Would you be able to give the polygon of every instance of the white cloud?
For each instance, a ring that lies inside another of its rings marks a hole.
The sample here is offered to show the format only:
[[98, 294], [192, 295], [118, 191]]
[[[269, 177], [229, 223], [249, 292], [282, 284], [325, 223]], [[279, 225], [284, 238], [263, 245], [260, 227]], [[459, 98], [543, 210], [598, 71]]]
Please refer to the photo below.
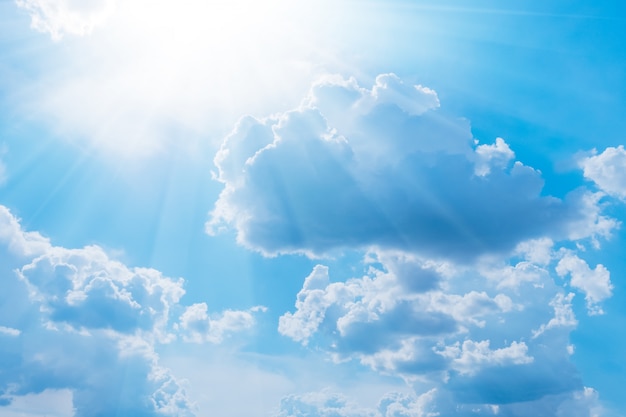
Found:
[[[521, 307], [505, 294], [489, 295], [485, 292], [470, 291], [466, 293], [457, 294], [439, 290], [436, 285], [426, 291], [418, 286], [414, 290], [393, 273], [371, 267], [368, 275], [343, 282], [330, 283], [327, 267], [318, 265], [305, 280], [302, 290], [298, 293], [295, 313], [288, 312], [281, 316], [278, 329], [280, 333], [306, 345], [318, 334], [331, 339], [329, 351], [338, 361], [353, 357], [372, 368], [410, 374], [426, 373], [443, 369], [444, 365], [432, 351], [444, 337], [453, 338], [474, 328], [482, 328], [502, 315], [518, 311]], [[406, 257], [392, 257], [380, 256], [394, 266], [391, 271], [406, 270], [401, 264], [412, 266], [416, 260]]]
[[[158, 347], [160, 343], [170, 343], [179, 335], [186, 339], [185, 331], [178, 333], [172, 322], [176, 313], [186, 308], [179, 303], [184, 292], [182, 279], [170, 279], [154, 269], [132, 268], [112, 259], [99, 246], [88, 246], [81, 249], [69, 249], [53, 245], [38, 233], [23, 231], [18, 221], [6, 207], [0, 206], [0, 256], [3, 260], [0, 270], [4, 290], [0, 295], [0, 327], [2, 367], [0, 374], [0, 402], [6, 405], [25, 396], [39, 393], [46, 389], [62, 389], [71, 391], [76, 417], [89, 417], [116, 413], [146, 416], [194, 416], [194, 408], [189, 400], [183, 383], [159, 363]], [[212, 329], [207, 338], [216, 343], [227, 335], [252, 327], [251, 314], [261, 308], [254, 308], [247, 311], [226, 311], [211, 322]]]
[[302, 288], [297, 296], [296, 305], [296, 312], [292, 314], [288, 312], [280, 317], [278, 329], [280, 333], [306, 345], [310, 337], [317, 331], [319, 326], [324, 319], [326, 310], [332, 301], [327, 298], [326, 288], [329, 284], [328, 272], [328, 268], [322, 265], [317, 265], [309, 276], [305, 280]]
[[330, 279], [328, 267], [317, 265], [307, 279], [297, 297], [295, 311], [285, 313], [280, 319], [279, 332], [305, 345], [308, 350], [325, 352], [337, 363], [356, 361], [381, 374], [399, 377], [425, 390], [436, 389], [438, 393], [434, 411], [446, 415], [530, 415], [542, 410], [556, 411], [570, 401], [583, 386], [576, 369], [571, 362], [570, 332], [577, 324], [571, 305], [573, 295], [564, 295], [551, 272], [560, 252], [553, 250], [554, 241], [541, 239], [534, 241], [540, 247], [535, 250], [531, 241], [511, 251], [510, 258], [479, 259], [474, 266], [425, 260], [414, 253], [371, 251], [363, 262], [369, 269], [365, 276], [343, 280]]
[[[382, 74], [377, 76], [371, 91], [371, 97], [373, 101], [373, 105], [388, 105], [397, 106], [410, 115], [416, 116], [424, 113], [432, 109], [438, 108], [440, 104], [437, 95], [435, 91], [426, 87], [419, 85], [410, 86], [405, 84], [401, 79], [394, 74]], [[370, 100], [365, 98], [366, 102]]]
[[[278, 329], [280, 333], [306, 345], [315, 334], [320, 332], [337, 337], [336, 348], [339, 355], [355, 350], [363, 354], [362, 360], [366, 361], [368, 355], [389, 347], [396, 349], [396, 343], [406, 337], [408, 341], [414, 336], [428, 337], [439, 334], [457, 333], [465, 326], [484, 326], [486, 317], [494, 314], [509, 312], [518, 308], [508, 296], [501, 294], [491, 297], [486, 293], [473, 291], [463, 294], [449, 294], [437, 290], [425, 292], [417, 284], [417, 291], [398, 279], [395, 274], [372, 268], [368, 275], [343, 282], [329, 283], [328, 267], [318, 265], [306, 279], [302, 289], [297, 296], [295, 313], [288, 312], [280, 317]], [[407, 270], [400, 265], [412, 267], [413, 259], [395, 258], [393, 270]]]
[[475, 174], [481, 176], [486, 176], [491, 172], [492, 166], [495, 167], [504, 168], [514, 159], [515, 155], [514, 153], [502, 138], [496, 138], [495, 144], [491, 145], [480, 145], [476, 147], [476, 161]]
[[546, 269], [531, 262], [524, 261], [513, 265], [496, 266], [490, 265], [485, 265], [480, 267], [481, 274], [495, 282], [498, 289], [509, 288], [516, 289], [525, 283], [530, 283], [534, 285], [540, 286], [544, 280], [548, 278], [549, 273]]
[[522, 254], [527, 261], [536, 264], [543, 266], [549, 264], [553, 257], [553, 250], [554, 242], [550, 238], [542, 237], [544, 238], [529, 240], [530, 241], [521, 242], [516, 248], [516, 253]]
[[626, 199], [626, 151], [622, 144], [617, 147], [608, 147], [602, 153], [587, 157], [582, 159], [579, 163], [583, 170], [585, 177], [595, 182], [598, 187], [607, 193], [622, 199]]
[[109, 259], [102, 249], [96, 246], [89, 246], [82, 249], [69, 249], [53, 247], [21, 268], [18, 273], [28, 286], [32, 298], [40, 303], [43, 314], [50, 320], [50, 325], [65, 324], [77, 330], [86, 329], [110, 329], [121, 333], [130, 334], [138, 330], [153, 332], [162, 340], [169, 339], [166, 328], [172, 306], [176, 305], [184, 293], [182, 279], [174, 280], [162, 276], [160, 272], [152, 269], [138, 268], [129, 269], [122, 263]]
[[[554, 310], [554, 317], [546, 324], [542, 324], [540, 328], [533, 332], [533, 338], [536, 338], [548, 330], [557, 327], [575, 327], [578, 323], [578, 322], [572, 309], [572, 301], [574, 297], [573, 292], [566, 295], [559, 292], [550, 303]], [[570, 351], [570, 347], [568, 345], [568, 352]]]
[[60, 40], [65, 34], [76, 35], [86, 35], [91, 33], [96, 26], [102, 25], [115, 10], [116, 0], [84, 0], [80, 1], [64, 0], [15, 0], [17, 5], [27, 11], [31, 17], [31, 26], [41, 32], [49, 33], [54, 40]]
[[510, 346], [492, 350], [490, 347], [490, 341], [488, 340], [477, 342], [470, 340], [466, 340], [461, 344], [458, 342], [451, 346], [446, 346], [435, 352], [452, 361], [451, 368], [463, 374], [473, 375], [480, 369], [486, 366], [499, 366], [512, 364], [517, 365], [528, 364], [533, 362], [534, 358], [528, 355], [528, 346], [523, 342], [512, 342]]
[[16, 337], [20, 335], [21, 331], [18, 329], [12, 328], [10, 327], [0, 326], [0, 335]]
[[602, 200], [605, 194], [600, 192], [590, 192], [581, 188], [571, 193], [566, 200], [568, 200], [574, 205], [578, 215], [567, 225], [567, 237], [571, 240], [578, 240], [590, 238], [592, 244], [596, 249], [600, 247], [598, 237], [610, 238], [613, 231], [621, 226], [621, 222], [603, 214], [603, 207]]
[[561, 259], [555, 268], [560, 277], [570, 275], [570, 285], [584, 293], [588, 310], [590, 314], [602, 314], [604, 313], [599, 303], [612, 296], [613, 286], [610, 279], [610, 273], [604, 265], [600, 264], [596, 265], [595, 269], [591, 269], [587, 263], [574, 254], [566, 253]]
[[45, 253], [51, 246], [49, 240], [39, 234], [40, 233], [22, 231], [19, 220], [11, 214], [9, 210], [4, 206], [0, 205], [0, 244], [6, 247], [9, 253], [13, 256], [20, 258], [33, 257]]
[[[609, 235], [618, 223], [602, 214], [599, 201], [601, 196], [584, 191], [573, 192], [564, 200], [541, 195], [543, 181], [539, 172], [519, 162], [511, 163], [513, 153], [501, 138], [494, 144], [475, 147], [467, 121], [446, 116], [437, 109], [434, 92], [421, 87], [409, 88], [391, 74], [379, 77], [376, 85], [370, 89], [360, 88], [354, 80], [327, 78], [313, 87], [309, 96], [299, 108], [264, 119], [244, 118], [226, 138], [214, 161], [218, 169], [217, 179], [225, 184], [207, 225], [210, 234], [227, 227], [233, 227], [241, 244], [268, 255], [293, 252], [320, 254], [339, 248], [375, 246], [418, 253], [428, 258], [471, 259], [486, 253], [506, 253], [528, 239], [582, 239]], [[363, 105], [381, 94], [393, 85], [393, 94], [386, 94], [384, 100], [368, 106]], [[420, 108], [407, 111], [408, 102]]]
[[209, 317], [207, 303], [198, 303], [187, 307], [185, 311], [180, 318], [180, 328], [183, 334], [184, 340], [196, 343], [210, 342], [211, 343], [220, 343], [227, 337], [232, 334], [247, 330], [253, 327], [255, 323], [254, 313], [267, 310], [263, 307], [254, 307], [246, 311], [234, 310], [227, 310], [213, 317]]

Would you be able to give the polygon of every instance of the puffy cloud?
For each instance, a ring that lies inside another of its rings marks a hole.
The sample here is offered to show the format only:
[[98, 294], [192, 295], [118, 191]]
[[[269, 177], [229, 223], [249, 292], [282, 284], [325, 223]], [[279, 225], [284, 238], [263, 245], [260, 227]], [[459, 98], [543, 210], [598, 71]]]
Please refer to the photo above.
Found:
[[489, 174], [492, 166], [504, 168], [514, 159], [515, 155], [514, 153], [502, 138], [496, 138], [495, 144], [491, 145], [480, 145], [476, 147], [476, 158], [477, 160], [475, 170], [476, 175], [485, 176]]
[[176, 281], [162, 276], [160, 272], [152, 269], [138, 268], [129, 269], [122, 263], [109, 259], [102, 249], [96, 246], [89, 246], [82, 249], [69, 249], [53, 247], [21, 268], [18, 273], [27, 285], [32, 298], [40, 303], [42, 311], [49, 320], [51, 325], [65, 324], [78, 331], [85, 329], [109, 329], [122, 333], [131, 334], [138, 330], [153, 331], [161, 338], [167, 338], [165, 327], [168, 321], [171, 307], [177, 304], [184, 293], [182, 278]]
[[[53, 245], [38, 233], [23, 231], [19, 222], [6, 207], [0, 206], [0, 275], [4, 291], [0, 295], [0, 401], [4, 407], [16, 399], [50, 390], [70, 390], [76, 417], [93, 417], [116, 414], [139, 416], [194, 416], [194, 408], [187, 396], [184, 384], [159, 363], [158, 344], [171, 342], [180, 335], [187, 340], [187, 331], [172, 323], [182, 310], [182, 322], [192, 324], [194, 305], [187, 309], [179, 303], [184, 292], [182, 279], [171, 279], [152, 269], [132, 268], [112, 259], [98, 246], [90, 246], [80, 249], [68, 249]], [[206, 339], [216, 343], [227, 335], [248, 328], [253, 324], [252, 313], [260, 308], [245, 311], [226, 311], [210, 322], [212, 329]]]
[[554, 308], [554, 317], [546, 324], [542, 324], [540, 328], [533, 332], [533, 338], [535, 338], [542, 334], [546, 331], [553, 328], [563, 326], [575, 327], [578, 323], [578, 322], [572, 309], [572, 301], [574, 297], [573, 292], [566, 295], [559, 293], [555, 297], [549, 304]]
[[495, 144], [475, 146], [467, 121], [449, 117], [439, 110], [435, 93], [421, 86], [407, 87], [395, 75], [387, 74], [378, 77], [373, 89], [361, 88], [355, 81], [330, 77], [313, 86], [311, 93], [299, 108], [263, 119], [244, 117], [224, 142], [214, 161], [218, 170], [216, 177], [225, 186], [207, 224], [210, 234], [229, 226], [236, 228], [239, 243], [268, 255], [291, 252], [321, 254], [337, 248], [374, 246], [420, 253], [428, 257], [468, 260], [485, 253], [507, 252], [523, 241], [547, 237], [559, 239], [570, 237], [579, 239], [608, 234], [617, 224], [600, 213], [598, 197], [582, 189], [562, 200], [541, 194], [543, 182], [539, 172], [513, 159], [514, 155], [503, 139], [497, 139]]
[[458, 342], [451, 346], [447, 346], [436, 352], [447, 359], [452, 359], [451, 368], [462, 374], [474, 375], [477, 370], [486, 366], [500, 366], [510, 364], [518, 365], [532, 363], [534, 359], [527, 355], [528, 351], [527, 345], [523, 342], [513, 342], [510, 346], [492, 350], [490, 348], [490, 341], [488, 340], [477, 342], [470, 340], [466, 340], [461, 344]]
[[11, 257], [16, 257], [20, 259], [29, 258], [42, 254], [51, 247], [49, 240], [40, 235], [39, 233], [22, 231], [21, 227], [18, 221], [5, 206], [0, 205], [0, 242]]
[[516, 247], [516, 252], [523, 255], [525, 259], [529, 262], [540, 265], [547, 265], [553, 257], [552, 250], [554, 243], [550, 238], [543, 238], [530, 240], [528, 241], [522, 242]]
[[609, 238], [614, 230], [621, 226], [621, 222], [617, 220], [602, 214], [604, 204], [601, 201], [605, 195], [600, 192], [591, 193], [583, 189], [579, 189], [571, 193], [567, 199], [571, 201], [576, 201], [577, 218], [569, 223], [567, 227], [567, 238], [571, 240], [578, 240], [590, 238], [592, 245], [596, 248], [600, 248], [599, 237]]
[[83, 35], [90, 34], [95, 27], [104, 23], [109, 16], [114, 12], [116, 4], [116, 0], [94, 0], [82, 1], [60, 0], [16, 0], [16, 4], [28, 12], [31, 17], [31, 26], [40, 32], [49, 33], [54, 40], [60, 40], [65, 34], [76, 35]]
[[316, 331], [324, 319], [327, 309], [333, 300], [328, 299], [326, 290], [329, 283], [328, 268], [322, 265], [317, 265], [309, 276], [305, 279], [302, 290], [298, 293], [296, 303], [296, 312], [292, 314], [289, 311], [280, 317], [278, 329], [280, 333], [306, 345], [309, 339]]
[[[285, 313], [280, 319], [279, 332], [313, 349], [325, 351], [336, 362], [355, 360], [382, 374], [397, 376], [414, 385], [417, 393], [435, 389], [437, 394], [432, 411], [441, 415], [520, 416], [535, 414], [544, 409], [550, 416], [568, 408], [584, 389], [576, 368], [569, 360], [573, 350], [568, 333], [578, 325], [572, 307], [573, 294], [565, 294], [553, 275], [564, 250], [553, 250], [555, 243], [547, 238], [523, 243], [511, 251], [509, 259], [479, 259], [475, 265], [460, 265], [445, 261], [426, 260], [414, 254], [372, 252], [364, 259], [369, 268], [367, 275], [342, 281], [330, 280], [328, 267], [317, 265], [307, 279], [297, 297], [295, 311]], [[410, 285], [411, 279], [428, 283]], [[598, 405], [589, 403], [587, 413]]]
[[208, 306], [204, 303], [197, 303], [186, 308], [185, 312], [181, 315], [179, 327], [182, 331], [184, 340], [199, 343], [207, 341], [213, 343], [219, 343], [230, 334], [239, 332], [251, 328], [255, 323], [254, 313], [267, 310], [263, 307], [254, 307], [246, 311], [234, 310], [227, 310], [211, 318], [208, 313]]
[[602, 153], [593, 155], [582, 159], [579, 163], [583, 170], [585, 177], [595, 182], [598, 187], [607, 193], [622, 199], [626, 199], [626, 151], [622, 144], [617, 147], [607, 147]]
[[599, 264], [592, 270], [586, 262], [575, 255], [567, 252], [561, 259], [556, 267], [557, 273], [561, 276], [571, 276], [570, 285], [584, 293], [588, 310], [590, 314], [604, 314], [603, 310], [598, 304], [604, 300], [611, 297], [613, 286], [610, 279], [610, 273], [604, 265]]
[[[414, 259], [381, 255], [388, 263], [382, 265], [384, 269], [371, 268], [368, 275], [343, 282], [330, 283], [327, 266], [317, 265], [307, 279], [297, 297], [295, 313], [287, 312], [279, 319], [279, 332], [306, 346], [319, 332], [330, 338], [330, 352], [339, 360], [355, 356], [363, 363], [375, 369], [404, 372], [408, 374], [427, 372], [446, 368], [444, 364], [434, 351], [440, 341], [448, 337], [453, 338], [474, 328], [484, 328], [488, 322], [498, 320], [501, 315], [518, 311], [521, 307], [505, 294], [489, 295], [485, 292], [471, 291], [459, 294], [447, 292], [434, 288], [427, 290], [410, 290], [392, 271], [403, 270], [402, 263], [414, 263]], [[413, 277], [417, 281], [423, 278], [418, 275]]]
[[20, 335], [21, 333], [21, 331], [17, 329], [12, 328], [3, 326], [0, 326], [0, 334], [7, 336], [11, 336], [15, 337]]
[[[287, 312], [279, 319], [279, 332], [306, 345], [315, 333], [319, 331], [332, 335], [337, 355], [356, 351], [363, 355], [360, 359], [364, 362], [370, 361], [369, 355], [387, 348], [396, 349], [402, 340], [411, 341], [414, 336], [425, 337], [456, 333], [468, 326], [484, 327], [485, 317], [502, 312], [507, 312], [518, 308], [507, 295], [501, 294], [492, 297], [484, 292], [471, 291], [464, 294], [450, 294], [437, 290], [426, 292], [407, 291], [406, 287], [395, 274], [372, 268], [368, 275], [343, 282], [329, 283], [328, 267], [318, 265], [306, 279], [302, 289], [297, 296], [295, 313]], [[400, 265], [414, 262], [396, 258], [389, 269], [402, 270]], [[423, 279], [419, 275], [412, 278], [416, 281]]]

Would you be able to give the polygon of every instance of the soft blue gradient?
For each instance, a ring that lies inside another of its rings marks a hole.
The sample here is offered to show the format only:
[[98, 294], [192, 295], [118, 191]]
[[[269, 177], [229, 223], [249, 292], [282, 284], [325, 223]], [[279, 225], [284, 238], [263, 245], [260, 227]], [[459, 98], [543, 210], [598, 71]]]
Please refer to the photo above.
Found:
[[[180, 103], [204, 103], [216, 99], [204, 88], [164, 93], [153, 108], [140, 108], [136, 131], [157, 133], [155, 150], [134, 153], [115, 148], [115, 138], [104, 135], [125, 126], [111, 111], [110, 127], [87, 122], [98, 92], [78, 89], [85, 102], [47, 101], [52, 91], [106, 65], [122, 70], [137, 51], [101, 51], [107, 24], [86, 36], [65, 35], [59, 42], [29, 27], [30, 15], [12, 1], [0, 1], [0, 166], [6, 168], [6, 182], [0, 188], [0, 243], [0, 327], [0, 416], [12, 412], [13, 397], [65, 389], [71, 390], [78, 416], [157, 415], [149, 395], [184, 395], [178, 375], [191, 381], [179, 410], [199, 416], [242, 417], [258, 406], [257, 417], [380, 416], [390, 407], [417, 407], [419, 395], [427, 405], [434, 387], [441, 417], [470, 415], [474, 404], [480, 416], [494, 415], [490, 405], [499, 404], [505, 417], [584, 409], [574, 398], [586, 386], [598, 391], [599, 417], [620, 417], [626, 412], [626, 369], [625, 226], [613, 228], [610, 238], [591, 233], [572, 238], [569, 227], [590, 212], [581, 196], [601, 189], [583, 174], [580, 164], [587, 155], [626, 143], [626, 4], [618, 1], [469, 1], [343, 1], [335, 6], [320, 4], [320, 16], [298, 40], [303, 55], [293, 58], [294, 91], [271, 93], [275, 80], [268, 76], [246, 103], [233, 103], [217, 112], [208, 104], [201, 123], [160, 116]], [[555, 241], [554, 252], [539, 280], [503, 289], [484, 270], [524, 262], [524, 254], [512, 252], [521, 241], [547, 236]], [[594, 268], [600, 263], [610, 271], [612, 295], [599, 303], [606, 314], [589, 316], [583, 291], [554, 269], [567, 249]], [[416, 115], [389, 98], [360, 113], [355, 85], [369, 93], [378, 75], [392, 73], [405, 83], [394, 98], [410, 96], [414, 84], [435, 90], [441, 107]], [[157, 303], [144, 294], [151, 284], [129, 284], [113, 265], [156, 269], [172, 287], [183, 277], [185, 294], [179, 300]], [[96, 262], [94, 291], [63, 311], [61, 300], [75, 283], [71, 274], [92, 252], [72, 258], [71, 250], [95, 244], [108, 258]], [[486, 322], [482, 326], [446, 311], [419, 310], [415, 301], [431, 291], [457, 295], [485, 292], [465, 316]], [[493, 145], [501, 137], [516, 156], [483, 178], [475, 177], [476, 145]], [[506, 357], [467, 373], [461, 360], [463, 341], [486, 341]], [[576, 292], [572, 305], [577, 325], [557, 327], [534, 339], [531, 333], [554, 317], [553, 295]], [[606, 218], [626, 222], [626, 203], [607, 195], [593, 206]], [[46, 249], [14, 249], [23, 232], [37, 232], [51, 241]], [[410, 338], [421, 360], [380, 359], [376, 354], [395, 352]], [[418, 148], [404, 141], [412, 134], [435, 143], [453, 137], [445, 149]], [[109, 110], [142, 103], [130, 90], [117, 92]], [[329, 84], [306, 91], [328, 73], [354, 79], [350, 87]], [[328, 280], [307, 289], [318, 264], [328, 266]], [[206, 303], [209, 318], [182, 318], [199, 303]], [[535, 362], [507, 355], [522, 341]], [[498, 293], [525, 307], [506, 310], [494, 300]], [[149, 308], [168, 317], [163, 327], [145, 318]], [[40, 259], [50, 259], [34, 279], [27, 271]], [[513, 160], [537, 170], [516, 177]], [[221, 218], [211, 211], [222, 202], [234, 218]], [[215, 219], [227, 230], [207, 234], [207, 223]], [[161, 366], [170, 366], [156, 380], [147, 377]], [[193, 338], [204, 331], [209, 336], [198, 346]], [[210, 82], [221, 87], [234, 80], [215, 79]], [[255, 113], [239, 126], [235, 121], [250, 112]], [[119, 62], [98, 61], [119, 54]], [[229, 311], [241, 315], [221, 322]], [[132, 307], [127, 294], [144, 308]], [[72, 354], [82, 363], [73, 368]], [[43, 415], [26, 409], [27, 417]], [[125, 290], [115, 293], [112, 282]]]

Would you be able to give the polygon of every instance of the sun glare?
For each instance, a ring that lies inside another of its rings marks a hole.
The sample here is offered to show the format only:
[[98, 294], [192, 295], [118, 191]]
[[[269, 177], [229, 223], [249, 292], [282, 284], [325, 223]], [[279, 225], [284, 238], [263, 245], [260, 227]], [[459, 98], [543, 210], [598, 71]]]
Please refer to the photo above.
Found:
[[[172, 129], [188, 138], [223, 134], [243, 113], [262, 114], [293, 105], [306, 93], [303, 86], [310, 85], [314, 43], [307, 38], [316, 26], [311, 6], [284, 0], [254, 1], [250, 0], [208, 1], [195, 0], [165, 1], [130, 0], [118, 3], [110, 19], [90, 35], [77, 39], [68, 66], [72, 70], [60, 75], [54, 81], [43, 85], [43, 111], [51, 115], [63, 135], [87, 137], [95, 144], [114, 150], [121, 149], [126, 153], [148, 152], [164, 140], [171, 140]], [[317, 11], [323, 9], [319, 3], [314, 6]]]

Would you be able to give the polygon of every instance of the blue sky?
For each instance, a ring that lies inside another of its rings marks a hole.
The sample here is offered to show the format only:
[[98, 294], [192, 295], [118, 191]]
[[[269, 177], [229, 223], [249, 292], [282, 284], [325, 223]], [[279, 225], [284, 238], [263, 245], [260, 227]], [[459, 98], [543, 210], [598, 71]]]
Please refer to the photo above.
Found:
[[270, 1], [11, 0], [0, 2], [0, 274], [5, 290], [0, 293], [0, 415], [11, 417], [183, 416], [266, 417], [586, 416], [624, 416], [626, 302], [623, 223], [626, 218], [626, 101], [624, 4], [612, 1], [526, 1], [523, 5], [493, 1]]

